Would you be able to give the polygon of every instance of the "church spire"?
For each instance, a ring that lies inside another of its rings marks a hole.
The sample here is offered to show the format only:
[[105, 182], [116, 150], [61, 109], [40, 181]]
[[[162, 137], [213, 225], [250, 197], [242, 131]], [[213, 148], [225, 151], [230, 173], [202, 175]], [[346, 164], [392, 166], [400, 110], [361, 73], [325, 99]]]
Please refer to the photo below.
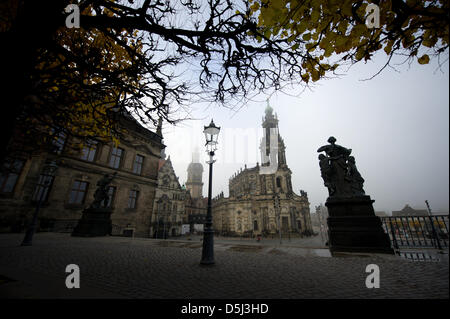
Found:
[[267, 98], [266, 103], [267, 101], [267, 105], [265, 110], [266, 116], [267, 118], [267, 115], [270, 115], [268, 114], [272, 115], [273, 109], [270, 105], [269, 102], [269, 98]]

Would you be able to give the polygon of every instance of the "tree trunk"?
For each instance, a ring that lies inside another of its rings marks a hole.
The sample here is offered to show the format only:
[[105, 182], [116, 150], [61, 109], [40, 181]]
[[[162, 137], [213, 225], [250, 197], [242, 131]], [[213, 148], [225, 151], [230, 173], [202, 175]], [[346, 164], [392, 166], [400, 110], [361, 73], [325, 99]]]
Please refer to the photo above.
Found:
[[33, 85], [31, 77], [39, 50], [41, 48], [49, 47], [51, 43], [53, 35], [59, 26], [63, 25], [65, 19], [63, 13], [63, 9], [67, 5], [67, 1], [48, 1], [22, 0], [20, 3], [17, 15], [13, 20], [11, 28], [6, 31], [0, 33], [0, 42], [3, 48], [3, 56], [0, 60], [0, 65], [1, 75], [3, 79], [0, 91], [3, 103], [3, 111], [0, 117], [0, 126], [3, 132], [0, 135], [0, 163], [2, 163], [8, 152], [8, 146], [15, 130], [17, 116], [21, 113], [26, 97], [33, 93]]

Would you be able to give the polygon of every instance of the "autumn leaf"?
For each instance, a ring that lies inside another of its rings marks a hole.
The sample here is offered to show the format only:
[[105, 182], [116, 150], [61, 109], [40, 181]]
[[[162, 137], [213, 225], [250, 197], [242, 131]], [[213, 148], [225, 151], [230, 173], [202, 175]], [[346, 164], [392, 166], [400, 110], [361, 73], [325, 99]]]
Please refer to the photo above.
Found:
[[426, 54], [425, 53], [422, 57], [418, 58], [418, 63], [421, 64], [428, 64], [430, 60], [429, 56]]

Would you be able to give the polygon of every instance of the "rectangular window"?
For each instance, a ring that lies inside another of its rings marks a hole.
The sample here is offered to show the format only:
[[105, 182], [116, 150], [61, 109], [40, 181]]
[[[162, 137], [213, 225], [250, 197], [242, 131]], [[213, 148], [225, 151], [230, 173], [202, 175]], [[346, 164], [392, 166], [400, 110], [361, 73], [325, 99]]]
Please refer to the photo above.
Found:
[[136, 208], [137, 200], [139, 193], [139, 191], [133, 190], [131, 190], [129, 196], [128, 204], [128, 208]]
[[[108, 201], [106, 206], [104, 207], [110, 208], [114, 200], [116, 191], [116, 187], [112, 186], [109, 186], [108, 189]], [[104, 204], [103, 202], [102, 205]]]
[[0, 177], [0, 193], [12, 193], [17, 182], [19, 176], [22, 170], [24, 164], [24, 160], [14, 159], [6, 159]]
[[33, 194], [32, 199], [33, 201], [37, 201], [42, 200], [43, 202], [47, 201], [48, 197], [49, 190], [52, 184], [53, 180], [54, 177], [50, 175], [46, 174], [41, 174], [39, 177], [37, 185]]
[[67, 136], [66, 135], [63, 131], [59, 131], [57, 134], [53, 129], [52, 143], [53, 151], [54, 152], [60, 155], [63, 150]]
[[72, 204], [83, 204], [85, 199], [86, 193], [87, 193], [88, 183], [83, 181], [75, 180], [73, 185], [71, 191], [69, 199], [69, 203]]
[[139, 155], [136, 155], [133, 167], [133, 173], [137, 174], [141, 174], [142, 168], [144, 157]]
[[97, 142], [95, 141], [90, 140], [88, 141], [87, 141], [85, 146], [83, 147], [81, 156], [80, 158], [87, 161], [92, 162], [94, 161], [96, 152], [97, 150]]
[[110, 160], [110, 166], [113, 168], [118, 169], [120, 166], [121, 159], [123, 154], [123, 149], [113, 147]]

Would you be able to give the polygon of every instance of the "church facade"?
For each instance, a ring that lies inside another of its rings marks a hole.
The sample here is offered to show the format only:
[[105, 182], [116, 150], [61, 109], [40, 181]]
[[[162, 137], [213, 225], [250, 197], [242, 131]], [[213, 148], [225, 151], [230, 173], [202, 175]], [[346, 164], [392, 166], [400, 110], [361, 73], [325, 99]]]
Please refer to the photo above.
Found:
[[292, 173], [287, 164], [286, 159], [284, 142], [278, 131], [278, 119], [271, 106], [267, 105], [262, 125], [264, 130], [263, 137], [260, 147], [262, 162], [251, 169], [246, 166], [229, 179], [229, 197], [224, 197], [223, 192], [214, 198], [212, 203], [213, 225], [216, 232], [225, 236], [260, 235], [271, 235], [279, 233], [286, 234], [313, 235], [307, 192], [301, 190], [299, 195], [295, 193], [292, 187], [291, 177]]

